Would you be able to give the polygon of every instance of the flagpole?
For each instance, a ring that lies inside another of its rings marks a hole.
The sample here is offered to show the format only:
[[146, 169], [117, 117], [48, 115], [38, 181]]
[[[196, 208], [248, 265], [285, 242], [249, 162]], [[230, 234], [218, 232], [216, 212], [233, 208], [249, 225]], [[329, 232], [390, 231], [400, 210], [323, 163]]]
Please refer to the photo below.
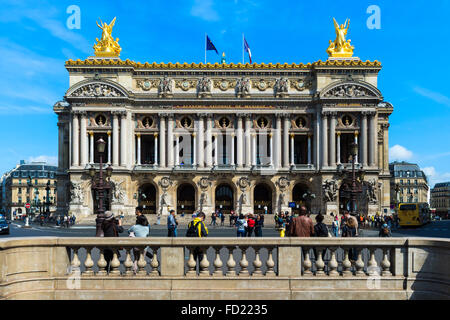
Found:
[[206, 45], [207, 39], [207, 35], [205, 32], [205, 65], [206, 63], [206, 50], [207, 52], [206, 48], [207, 50]]
[[243, 65], [245, 61], [244, 54], [244, 50], [245, 52], [244, 47], [244, 33], [242, 33], [242, 53], [243, 51], [242, 56], [242, 61]]

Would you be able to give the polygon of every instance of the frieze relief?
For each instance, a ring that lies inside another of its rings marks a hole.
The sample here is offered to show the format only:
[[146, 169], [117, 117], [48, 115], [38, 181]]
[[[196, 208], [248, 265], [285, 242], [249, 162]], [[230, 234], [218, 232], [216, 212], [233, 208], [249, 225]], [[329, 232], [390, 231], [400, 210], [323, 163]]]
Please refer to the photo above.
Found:
[[213, 84], [214, 88], [220, 89], [222, 91], [226, 91], [235, 87], [237, 82], [237, 80], [219, 79], [215, 79], [214, 81], [213, 79]]
[[329, 98], [347, 98], [368, 97], [375, 97], [375, 96], [371, 91], [364, 87], [359, 85], [353, 84], [348, 84], [346, 85], [339, 86], [337, 87], [332, 89], [325, 93], [324, 97]]
[[179, 79], [175, 80], [175, 87], [178, 88], [182, 89], [183, 91], [187, 91], [193, 89], [195, 89], [197, 85], [197, 80], [193, 79]]
[[258, 80], [253, 80], [252, 82], [252, 86], [253, 88], [257, 88], [260, 91], [264, 91], [270, 88], [274, 88], [275, 84], [275, 80], [270, 80], [260, 79]]
[[107, 84], [95, 83], [94, 84], [90, 84], [82, 86], [82, 87], [77, 89], [69, 95], [72, 97], [124, 97], [124, 94], [115, 88]]
[[308, 89], [312, 89], [313, 84], [313, 80], [310, 78], [307, 78], [303, 79], [290, 79], [290, 83], [292, 88], [296, 89], [298, 91], [303, 91]]
[[136, 80], [136, 85], [139, 89], [140, 88], [145, 91], [148, 91], [154, 88], [158, 88], [160, 81], [161, 80], [155, 79], [140, 79]]

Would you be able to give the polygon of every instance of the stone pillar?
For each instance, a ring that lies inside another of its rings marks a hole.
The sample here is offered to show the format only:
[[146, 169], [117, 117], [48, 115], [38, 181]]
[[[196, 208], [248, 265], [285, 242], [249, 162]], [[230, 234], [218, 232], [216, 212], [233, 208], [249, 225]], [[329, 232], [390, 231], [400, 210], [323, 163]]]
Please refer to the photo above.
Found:
[[[359, 132], [357, 131], [355, 131], [354, 136], [354, 142], [358, 147], [358, 138]], [[355, 157], [355, 164], [358, 164], [359, 158], [358, 160], [359, 156], [359, 147], [357, 150], [357, 153]]]
[[118, 113], [116, 112], [112, 112], [113, 116], [113, 162], [113, 166], [118, 166], [119, 164], [119, 130]]
[[167, 167], [169, 168], [173, 168], [174, 164], [174, 151], [173, 147], [174, 137], [174, 120], [173, 115], [169, 115], [168, 119], [167, 134]]
[[121, 166], [127, 166], [127, 125], [126, 112], [124, 111], [120, 113], [121, 118], [120, 127], [120, 160]]
[[218, 135], [216, 134], [214, 134], [214, 166], [218, 166], [219, 162], [218, 164], [218, 152], [219, 154], [218, 145]]
[[60, 122], [57, 123], [58, 127], [58, 166], [60, 169], [64, 168], [64, 124]]
[[283, 166], [285, 169], [289, 168], [289, 130], [290, 126], [289, 121], [290, 121], [289, 116], [290, 115], [286, 114], [284, 116], [284, 122], [283, 141]]
[[270, 156], [270, 166], [273, 166], [274, 162], [273, 149], [273, 135], [271, 131], [269, 134], [269, 140]]
[[362, 164], [364, 168], [368, 166], [368, 142], [367, 135], [368, 137], [367, 118], [367, 112], [362, 112], [361, 117], [361, 147], [360, 149], [361, 151], [359, 159]]
[[158, 133], [154, 133], [154, 165], [157, 166], [158, 164], [158, 151], [157, 153], [158, 147]]
[[384, 162], [383, 169], [385, 172], [389, 172], [389, 137], [388, 133], [389, 127], [390, 126], [389, 123], [384, 123], [383, 125], [382, 123], [383, 133], [383, 158]]
[[[89, 162], [90, 164], [94, 163], [94, 135], [93, 131], [90, 131], [89, 134]], [[108, 134], [108, 153], [109, 155], [110, 145], [110, 134]], [[108, 156], [108, 164], [110, 159]]]
[[251, 130], [251, 122], [250, 115], [246, 115], [245, 128], [245, 159], [246, 157], [245, 166], [247, 167], [251, 167], [251, 138], [250, 134]]
[[376, 164], [376, 153], [377, 139], [376, 124], [375, 119], [376, 115], [375, 111], [370, 113], [369, 126], [369, 155], [370, 153], [369, 162], [369, 166], [373, 168]]
[[320, 135], [321, 117], [321, 113], [317, 111], [316, 115], [315, 128], [314, 127], [315, 133], [315, 143], [314, 162], [316, 167], [316, 171], [320, 169], [320, 158], [321, 142]]
[[235, 135], [233, 131], [231, 134], [231, 163], [230, 163], [233, 167], [235, 164], [235, 153], [234, 149], [235, 145]]
[[198, 166], [199, 168], [203, 168], [205, 164], [204, 147], [204, 120], [203, 115], [199, 115], [198, 124], [198, 135], [197, 158]]
[[175, 166], [179, 166], [180, 165], [179, 156], [179, 135], [177, 134], [175, 134]]
[[291, 166], [294, 166], [295, 165], [294, 156], [294, 150], [295, 152], [294, 148], [295, 146], [294, 144], [295, 134], [293, 133], [290, 134], [291, 140], [290, 138], [291, 146], [290, 150], [291, 160]]
[[86, 112], [81, 112], [80, 117], [80, 165], [84, 168], [86, 165], [88, 161], [88, 141], [87, 132], [86, 127], [87, 129], [87, 123]]
[[308, 160], [307, 158], [308, 165], [311, 165], [311, 134], [308, 134], [308, 149], [307, 153], [308, 152], [307, 156]]
[[340, 152], [341, 148], [340, 143], [341, 132], [337, 132], [336, 135], [337, 133], [337, 153], [336, 155], [337, 159], [337, 163], [338, 165], [341, 164], [341, 150]]
[[[111, 146], [111, 131], [109, 131], [107, 132], [108, 138], [108, 164], [111, 164], [112, 153]], [[94, 163], [94, 139], [93, 135], [94, 136], [93, 132], [91, 132], [92, 134], [91, 138], [92, 140], [92, 163]]]
[[209, 168], [213, 167], [212, 166], [213, 161], [212, 160], [212, 116], [208, 114], [207, 119], [206, 139], [207, 140], [206, 149], [206, 166]]
[[321, 147], [322, 153], [322, 166], [323, 168], [328, 167], [328, 141], [327, 136], [328, 130], [328, 118], [327, 114], [323, 114], [322, 123], [322, 149]]
[[79, 122], [78, 113], [73, 111], [72, 116], [72, 166], [79, 166]]
[[281, 135], [282, 125], [281, 116], [280, 114], [276, 114], [276, 120], [275, 141], [275, 152], [274, 156], [275, 162], [275, 168], [278, 169], [281, 167], [282, 160], [282, 156], [281, 145], [282, 147], [281, 140]]
[[256, 166], [257, 164], [257, 147], [256, 143], [257, 138], [256, 133], [253, 133], [252, 136], [252, 156], [253, 154], [252, 161], [252, 166]]
[[193, 157], [192, 164], [194, 166], [196, 166], [197, 162], [196, 160], [197, 146], [196, 136], [196, 132], [193, 132], [192, 134], [193, 144], [192, 142], [193, 147], [192, 156]]
[[330, 125], [329, 135], [330, 139], [330, 161], [329, 163], [332, 168], [336, 167], [336, 136], [335, 132], [336, 124], [336, 112], [332, 112], [331, 114]]
[[137, 140], [137, 157], [136, 161], [137, 165], [141, 165], [141, 134], [139, 133], [136, 134]]
[[237, 163], [237, 167], [242, 169], [243, 165], [244, 144], [243, 142], [243, 119], [241, 115], [237, 115]]
[[160, 143], [159, 147], [160, 153], [160, 162], [159, 166], [162, 168], [166, 168], [166, 115], [164, 114], [159, 114], [160, 120], [159, 134], [160, 138]]

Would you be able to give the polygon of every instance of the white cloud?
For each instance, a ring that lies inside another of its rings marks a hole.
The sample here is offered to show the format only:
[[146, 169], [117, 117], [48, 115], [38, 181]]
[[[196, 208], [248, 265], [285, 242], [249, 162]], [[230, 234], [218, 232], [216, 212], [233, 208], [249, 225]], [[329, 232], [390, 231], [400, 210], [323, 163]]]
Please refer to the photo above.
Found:
[[428, 177], [430, 187], [433, 188], [436, 183], [450, 181], [450, 172], [442, 173], [438, 172], [433, 166], [429, 167], [426, 167], [422, 169], [427, 177]]
[[440, 104], [447, 105], [445, 106], [450, 107], [450, 98], [438, 92], [432, 91], [428, 89], [417, 86], [413, 88], [415, 92], [422, 96], [430, 99]]
[[217, 21], [220, 19], [218, 14], [213, 8], [213, 0], [194, 0], [194, 4], [192, 8], [191, 9], [191, 15], [197, 17], [198, 17], [207, 21]]
[[28, 162], [44, 162], [48, 164], [49, 165], [56, 165], [58, 164], [58, 160], [56, 156], [55, 156], [39, 155], [41, 156], [33, 157], [29, 157]]
[[400, 145], [395, 145], [389, 149], [389, 154], [390, 160], [408, 160], [412, 158], [413, 156], [413, 152]]

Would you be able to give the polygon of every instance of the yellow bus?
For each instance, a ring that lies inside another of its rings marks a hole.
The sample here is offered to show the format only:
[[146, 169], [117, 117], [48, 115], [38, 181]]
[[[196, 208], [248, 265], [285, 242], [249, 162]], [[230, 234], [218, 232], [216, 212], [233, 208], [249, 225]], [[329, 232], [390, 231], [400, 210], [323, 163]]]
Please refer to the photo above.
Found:
[[431, 216], [430, 209], [428, 203], [400, 203], [398, 210], [399, 226], [421, 226], [430, 222], [431, 220]]

